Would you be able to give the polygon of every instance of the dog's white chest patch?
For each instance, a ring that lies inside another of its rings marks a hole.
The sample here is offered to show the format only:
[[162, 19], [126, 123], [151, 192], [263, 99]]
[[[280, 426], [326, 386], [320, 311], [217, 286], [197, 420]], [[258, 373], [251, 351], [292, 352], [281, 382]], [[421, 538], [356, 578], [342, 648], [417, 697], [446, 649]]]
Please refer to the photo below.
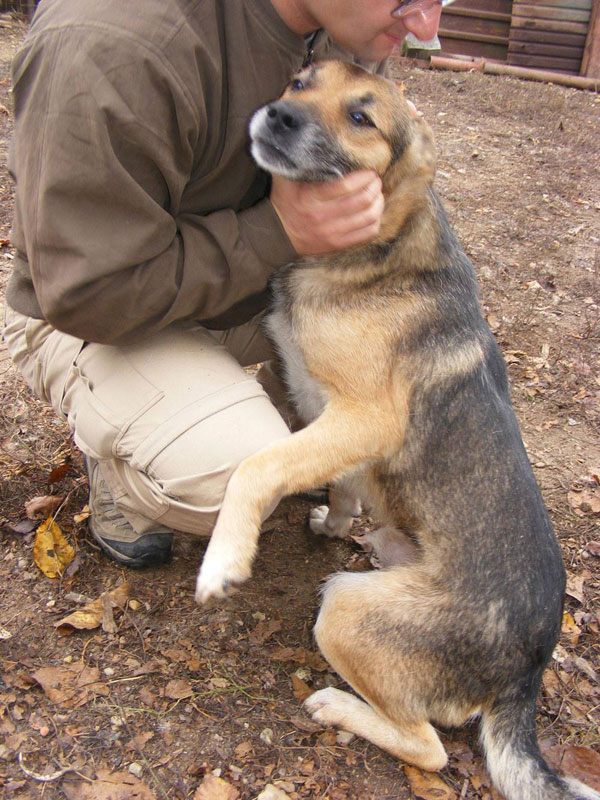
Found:
[[286, 314], [276, 309], [266, 318], [266, 323], [269, 333], [276, 344], [281, 357], [284, 363], [288, 388], [291, 398], [297, 410], [304, 422], [309, 422], [318, 417], [326, 404], [327, 398], [325, 387], [311, 376], [306, 366], [301, 349], [294, 335], [294, 331]]

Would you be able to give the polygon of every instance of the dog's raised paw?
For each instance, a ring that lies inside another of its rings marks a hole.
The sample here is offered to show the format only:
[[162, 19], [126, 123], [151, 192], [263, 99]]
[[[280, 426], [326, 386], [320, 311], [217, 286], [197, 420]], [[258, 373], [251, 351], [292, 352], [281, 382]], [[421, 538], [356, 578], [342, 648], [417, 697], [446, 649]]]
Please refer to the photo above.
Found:
[[203, 563], [197, 578], [195, 596], [195, 601], [199, 604], [203, 604], [214, 598], [224, 598], [229, 596], [235, 592], [243, 582], [248, 579], [249, 575], [245, 575], [232, 569], [228, 569], [222, 565], [213, 565], [205, 560]]

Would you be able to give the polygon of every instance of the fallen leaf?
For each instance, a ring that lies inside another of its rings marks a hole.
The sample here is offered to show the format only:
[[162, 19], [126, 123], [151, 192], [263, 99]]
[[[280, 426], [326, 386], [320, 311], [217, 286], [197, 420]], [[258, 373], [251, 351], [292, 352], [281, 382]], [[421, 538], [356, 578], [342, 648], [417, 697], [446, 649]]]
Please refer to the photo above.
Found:
[[301, 665], [306, 666], [317, 671], [325, 671], [330, 667], [327, 663], [318, 653], [307, 650], [301, 647], [297, 648], [279, 647], [270, 652], [270, 657], [276, 661], [292, 661]]
[[108, 694], [108, 687], [99, 680], [99, 668], [78, 664], [72, 664], [59, 667], [43, 667], [32, 673], [32, 677], [39, 683], [50, 700], [54, 703], [69, 708], [79, 708], [91, 700], [97, 694], [104, 695]]
[[280, 630], [282, 626], [281, 620], [272, 620], [268, 621], [260, 621], [252, 631], [250, 631], [248, 638], [251, 643], [256, 644], [264, 644], [272, 635]]
[[587, 575], [578, 575], [568, 574], [567, 579], [566, 594], [572, 597], [582, 604], [584, 604], [585, 600], [583, 589]]
[[90, 515], [90, 510], [89, 505], [86, 504], [81, 510], [78, 514], [74, 514], [73, 519], [76, 524], [80, 524], [88, 519]]
[[28, 534], [32, 532], [37, 526], [36, 521], [28, 519], [24, 519], [14, 525], [9, 525], [10, 530], [20, 534]]
[[66, 634], [71, 633], [75, 630], [90, 630], [102, 626], [106, 618], [108, 606], [114, 614], [114, 609], [123, 610], [126, 605], [129, 593], [129, 584], [125, 582], [109, 592], [104, 592], [95, 600], [53, 624], [60, 633]]
[[226, 781], [209, 773], [204, 778], [201, 783], [197, 788], [192, 800], [237, 800], [239, 793], [233, 786]]
[[600, 754], [590, 748], [579, 746], [570, 746], [556, 745], [551, 747], [542, 747], [543, 756], [554, 769], [579, 780], [595, 790], [600, 791]]
[[457, 800], [458, 796], [443, 780], [433, 773], [426, 772], [411, 766], [405, 765], [404, 768], [405, 773], [415, 797], [421, 800]]
[[600, 556], [600, 541], [593, 541], [586, 544], [584, 548], [587, 553], [594, 556]]
[[289, 800], [289, 795], [281, 789], [277, 787], [272, 784], [267, 784], [261, 792], [256, 798], [256, 800]]
[[75, 553], [64, 537], [61, 530], [51, 516], [37, 528], [33, 549], [34, 561], [43, 573], [50, 578], [54, 578], [63, 573], [74, 557]]
[[43, 496], [37, 496], [29, 500], [25, 504], [25, 508], [26, 514], [29, 519], [46, 518], [53, 515], [55, 511], [59, 508], [65, 498], [53, 495], [45, 495]]
[[151, 731], [140, 733], [133, 737], [125, 746], [125, 750], [130, 751], [141, 751], [149, 740], [153, 738], [155, 734]]
[[64, 463], [52, 469], [49, 475], [47, 480], [47, 484], [49, 485], [60, 482], [65, 478], [71, 469], [72, 465], [69, 457], [67, 457], [64, 462]]
[[583, 516], [587, 514], [595, 515], [600, 514], [600, 486], [595, 485], [583, 488], [573, 488], [569, 491], [567, 496], [569, 504], [578, 516]]
[[107, 769], [98, 769], [97, 780], [91, 781], [64, 781], [61, 787], [69, 800], [156, 800], [155, 796], [146, 784], [127, 772], [118, 772], [112, 773]]
[[184, 699], [193, 696], [194, 693], [192, 688], [184, 679], [173, 679], [167, 683], [165, 690], [165, 696], [174, 700]]
[[294, 697], [300, 702], [304, 702], [309, 696], [313, 694], [314, 690], [309, 687], [303, 680], [293, 673], [291, 679]]
[[563, 614], [561, 632], [565, 640], [572, 646], [577, 645], [581, 634], [581, 630], [577, 625], [571, 614], [566, 611]]

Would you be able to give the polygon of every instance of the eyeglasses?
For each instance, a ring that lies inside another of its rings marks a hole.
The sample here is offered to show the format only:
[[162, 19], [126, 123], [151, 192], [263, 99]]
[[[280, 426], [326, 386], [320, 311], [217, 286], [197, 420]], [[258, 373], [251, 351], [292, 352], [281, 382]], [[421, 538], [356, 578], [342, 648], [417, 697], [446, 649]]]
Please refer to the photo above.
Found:
[[418, 4], [427, 2], [428, 6], [435, 5], [447, 5], [454, 0], [402, 0], [394, 9], [390, 15], [396, 18], [402, 17], [407, 10], [418, 5]]

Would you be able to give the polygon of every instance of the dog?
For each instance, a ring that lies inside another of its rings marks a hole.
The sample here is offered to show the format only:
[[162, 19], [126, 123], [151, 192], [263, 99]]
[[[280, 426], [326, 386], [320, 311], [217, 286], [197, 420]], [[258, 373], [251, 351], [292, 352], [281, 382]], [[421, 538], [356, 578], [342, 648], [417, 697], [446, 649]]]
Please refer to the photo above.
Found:
[[370, 541], [385, 566], [379, 571], [338, 573], [327, 580], [314, 633], [323, 656], [360, 697], [332, 687], [315, 692], [305, 703], [315, 720], [356, 733], [402, 760], [433, 772], [447, 765], [446, 753], [433, 725], [457, 727], [476, 715], [481, 718], [481, 736], [492, 780], [508, 800], [580, 800], [600, 795], [577, 781], [559, 778], [542, 760], [535, 733], [535, 702], [542, 676], [560, 632], [566, 577], [558, 544], [531, 469], [511, 403], [505, 365], [480, 309], [475, 274], [451, 229], [433, 186], [436, 148], [428, 125], [395, 84], [355, 66], [331, 61], [309, 66], [296, 75], [281, 98], [257, 111], [250, 123], [251, 151], [259, 167], [301, 181], [325, 181], [357, 169], [373, 169], [381, 176], [385, 201], [380, 233], [373, 242], [329, 255], [301, 258], [279, 270], [272, 281], [273, 304], [265, 325], [280, 354], [292, 400], [307, 426], [244, 460], [233, 473], [197, 579], [197, 602], [224, 596], [250, 576], [264, 511], [279, 497], [333, 481], [329, 505], [311, 511], [310, 526], [315, 533], [341, 538], [349, 533], [360, 497], [383, 523]]

